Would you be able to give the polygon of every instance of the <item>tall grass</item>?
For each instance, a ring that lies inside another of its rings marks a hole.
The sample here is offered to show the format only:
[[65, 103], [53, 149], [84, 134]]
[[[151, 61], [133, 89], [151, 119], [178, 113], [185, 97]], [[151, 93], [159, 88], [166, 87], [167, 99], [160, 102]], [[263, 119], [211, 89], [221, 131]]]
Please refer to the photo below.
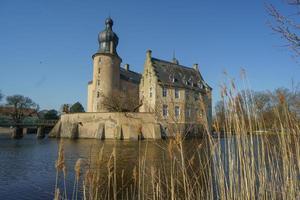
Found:
[[[166, 153], [165, 161], [157, 165], [149, 162], [147, 156], [147, 148], [139, 153], [137, 165], [132, 167], [132, 173], [128, 175], [122, 166], [118, 165], [116, 149], [112, 151], [108, 161], [103, 160], [103, 148], [94, 150], [98, 155], [85, 161], [79, 160], [75, 167], [76, 174], [74, 183], [72, 199], [151, 199], [155, 200], [164, 199], [294, 199], [300, 199], [300, 129], [298, 117], [290, 112], [283, 96], [279, 95], [281, 106], [273, 110], [276, 119], [272, 133], [261, 133], [260, 130], [265, 130], [264, 123], [258, 113], [254, 103], [249, 103], [242, 105], [246, 102], [251, 102], [252, 94], [248, 93], [242, 97], [238, 95], [238, 91], [233, 82], [228, 86], [223, 86], [222, 97], [225, 110], [225, 120], [221, 121], [216, 120], [213, 125], [217, 133], [224, 133], [212, 137], [209, 126], [205, 125], [205, 137], [201, 140], [189, 141], [188, 146], [183, 136], [178, 134], [175, 138], [166, 140], [164, 145], [158, 144], [162, 153]], [[66, 191], [61, 197], [56, 184], [56, 198], [67, 198]], [[82, 185], [81, 193], [77, 188]], [[59, 165], [57, 165], [59, 170], [64, 169]], [[193, 151], [187, 155], [186, 151]]]

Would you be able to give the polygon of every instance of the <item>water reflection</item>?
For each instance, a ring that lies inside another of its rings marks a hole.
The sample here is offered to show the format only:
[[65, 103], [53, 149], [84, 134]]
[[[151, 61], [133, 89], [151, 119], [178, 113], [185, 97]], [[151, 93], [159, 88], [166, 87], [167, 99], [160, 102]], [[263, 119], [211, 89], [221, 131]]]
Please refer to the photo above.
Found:
[[[37, 140], [34, 135], [26, 135], [22, 140], [13, 140], [6, 136], [0, 135], [0, 196], [6, 199], [52, 199], [55, 185], [55, 161], [57, 158], [57, 154], [59, 141], [54, 139]], [[121, 181], [127, 181], [128, 186], [131, 183], [134, 166], [138, 165], [139, 161], [143, 156], [145, 159], [145, 168], [150, 169], [152, 165], [158, 168], [164, 165], [168, 169], [169, 158], [166, 141], [119, 141], [105, 140], [105, 141], [89, 139], [82, 139], [78, 140], [64, 140], [66, 165], [67, 167], [67, 177], [68, 195], [70, 196], [73, 190], [74, 172], [74, 167], [75, 163], [78, 158], [90, 159], [97, 155], [103, 146], [103, 159], [104, 163], [108, 160], [114, 148], [116, 149], [117, 167], [118, 178], [123, 174], [123, 180], [118, 179], [118, 185], [121, 185]], [[194, 140], [193, 142], [184, 144], [185, 154], [192, 154], [194, 149], [192, 146], [198, 146], [200, 141], [196, 144]]]
[[[162, 181], [161, 186], [165, 196], [170, 197], [170, 188], [167, 187], [173, 163], [170, 158], [180, 161], [180, 151], [170, 151], [170, 144], [168, 140], [146, 141], [122, 141], [85, 139], [73, 140], [64, 140], [65, 157], [67, 170], [67, 177], [66, 179], [68, 196], [71, 197], [73, 189], [74, 177], [74, 169], [75, 163], [78, 158], [82, 158], [86, 160], [95, 160], [103, 148], [103, 157], [101, 167], [101, 178], [103, 182], [102, 192], [106, 193], [108, 167], [107, 163], [114, 149], [116, 152], [116, 164], [118, 197], [122, 196], [131, 189], [134, 182], [134, 171], [136, 167], [140, 166], [142, 177], [141, 183], [139, 186], [142, 193], [151, 194], [153, 190], [153, 183], [158, 181], [158, 175]], [[53, 199], [54, 193], [56, 171], [54, 166], [57, 155], [59, 140], [53, 139], [36, 140], [35, 135], [28, 135], [20, 140], [14, 140], [0, 134], [0, 199]], [[278, 141], [276, 136], [268, 136], [268, 140], [263, 140], [261, 136], [253, 139], [253, 143], [238, 144], [236, 138], [226, 138], [216, 139], [210, 144], [204, 139], [187, 140], [183, 142], [182, 150], [185, 161], [186, 174], [190, 185], [200, 191], [201, 197], [205, 199], [205, 195], [217, 194], [220, 189], [215, 187], [214, 184], [220, 176], [220, 165], [224, 171], [225, 180], [230, 174], [239, 174], [239, 161], [237, 156], [242, 152], [244, 155], [251, 154], [251, 148], [254, 156], [248, 156], [256, 166], [255, 171], [260, 173], [263, 169], [268, 173], [268, 165], [272, 162], [276, 162], [279, 170], [283, 164], [280, 158], [280, 152], [276, 147]], [[63, 183], [61, 178], [58, 185], [63, 189]], [[181, 166], [179, 162], [175, 169], [180, 171]], [[258, 156], [266, 150], [264, 154], [270, 157], [264, 157]], [[178, 195], [183, 188], [181, 184], [178, 188]], [[237, 154], [237, 146], [242, 149]], [[177, 178], [182, 180], [180, 173]], [[155, 170], [155, 176], [152, 175]], [[183, 195], [179, 198], [185, 198]]]

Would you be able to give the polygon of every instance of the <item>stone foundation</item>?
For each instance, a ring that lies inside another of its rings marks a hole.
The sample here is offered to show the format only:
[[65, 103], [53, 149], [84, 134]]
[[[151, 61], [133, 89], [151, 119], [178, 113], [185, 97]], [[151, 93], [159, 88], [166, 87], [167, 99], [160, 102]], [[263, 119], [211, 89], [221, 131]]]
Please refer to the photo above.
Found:
[[85, 138], [108, 139], [131, 139], [135, 140], [144, 138], [147, 139], [161, 139], [161, 130], [160, 126], [156, 121], [153, 113], [77, 113], [73, 114], [64, 114], [49, 134], [49, 137], [66, 138]]

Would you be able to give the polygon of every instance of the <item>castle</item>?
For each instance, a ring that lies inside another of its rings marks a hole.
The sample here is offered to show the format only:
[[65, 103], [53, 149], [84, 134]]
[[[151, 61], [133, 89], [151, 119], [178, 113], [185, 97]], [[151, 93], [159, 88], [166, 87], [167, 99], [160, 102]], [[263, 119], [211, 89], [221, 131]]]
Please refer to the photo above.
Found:
[[[205, 127], [209, 129], [211, 125], [212, 115], [212, 106], [211, 101], [212, 89], [204, 80], [198, 68], [198, 64], [188, 67], [179, 64], [178, 60], [174, 57], [172, 61], [166, 61], [152, 57], [151, 49], [147, 51], [144, 66], [144, 70], [142, 74], [130, 70], [129, 65], [125, 64], [123, 69], [121, 66], [122, 60], [117, 52], [117, 47], [119, 40], [118, 35], [112, 31], [113, 21], [110, 17], [105, 20], [105, 29], [99, 33], [98, 39], [99, 43], [99, 50], [92, 56], [93, 60], [93, 73], [92, 80], [88, 84], [87, 113], [79, 114], [70, 114], [62, 116], [60, 129], [64, 126], [69, 126], [68, 131], [74, 132], [75, 136], [67, 136], [74, 137], [111, 138], [135, 138], [139, 137], [152, 138], [160, 138], [164, 136], [168, 137], [178, 133], [188, 133], [199, 134]], [[61, 131], [68, 135], [67, 131]]]

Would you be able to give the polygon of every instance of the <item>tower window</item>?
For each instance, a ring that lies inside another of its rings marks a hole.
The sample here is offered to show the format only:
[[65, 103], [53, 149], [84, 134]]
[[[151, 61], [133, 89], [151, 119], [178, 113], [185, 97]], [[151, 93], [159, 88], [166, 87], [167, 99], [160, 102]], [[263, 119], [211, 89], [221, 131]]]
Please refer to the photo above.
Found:
[[163, 87], [162, 90], [162, 96], [165, 97], [167, 96], [167, 88]]
[[177, 88], [175, 88], [175, 98], [179, 98], [179, 89]]
[[168, 114], [168, 106], [167, 105], [163, 105], [163, 115], [165, 118]]
[[152, 97], [152, 88], [150, 88], [149, 96]]
[[98, 74], [100, 74], [100, 66], [98, 69]]
[[180, 113], [180, 109], [179, 106], [175, 106], [175, 117], [179, 117]]
[[97, 80], [97, 84], [99, 87], [100, 83], [100, 80]]
[[100, 92], [97, 92], [97, 98], [101, 97], [100, 96]]

